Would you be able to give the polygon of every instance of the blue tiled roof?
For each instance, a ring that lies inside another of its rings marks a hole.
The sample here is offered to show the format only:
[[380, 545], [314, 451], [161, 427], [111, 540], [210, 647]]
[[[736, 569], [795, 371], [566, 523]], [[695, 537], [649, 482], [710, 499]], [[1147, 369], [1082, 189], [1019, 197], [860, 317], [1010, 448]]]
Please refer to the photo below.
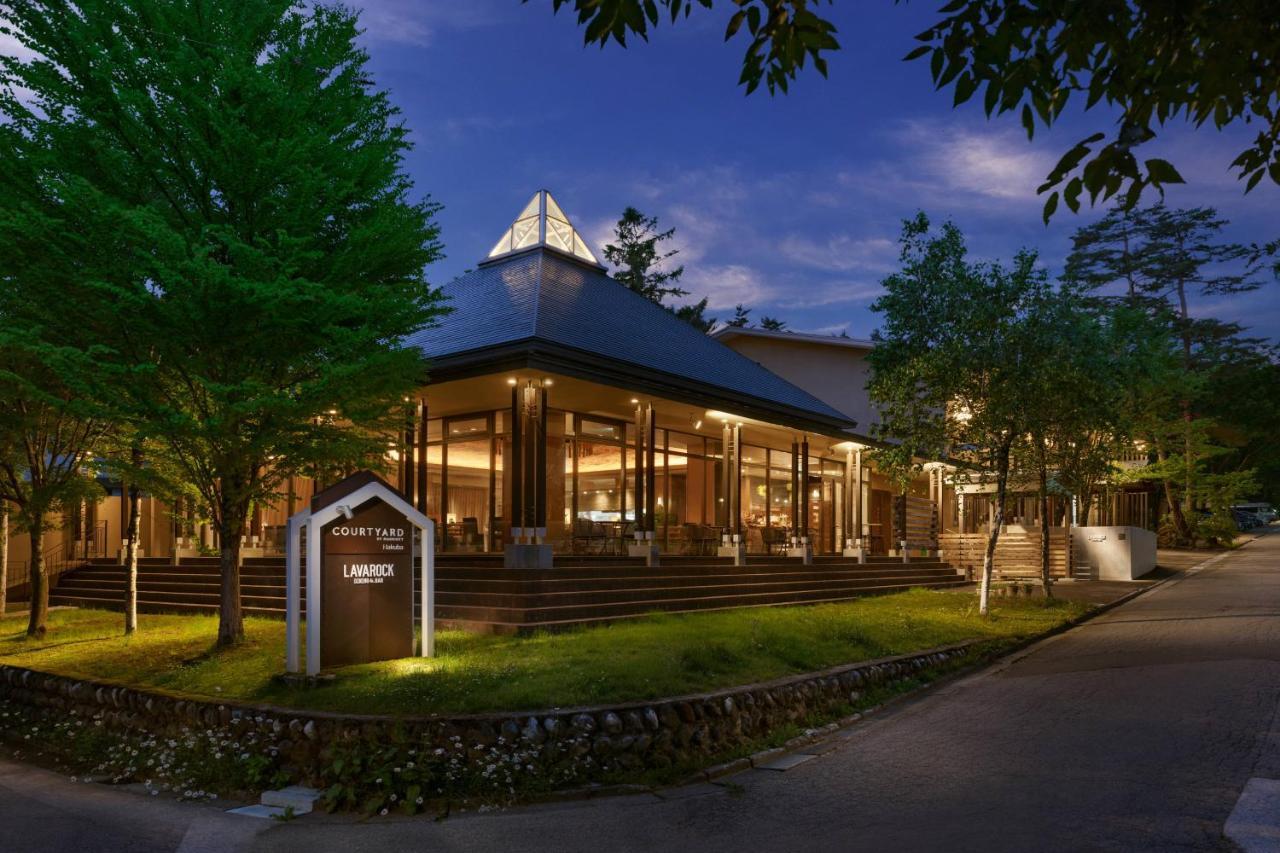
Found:
[[520, 342], [543, 342], [651, 371], [657, 371], [696, 384], [756, 398], [764, 407], [780, 406], [824, 420], [850, 424], [848, 418], [817, 398], [679, 319], [671, 313], [613, 280], [607, 274], [544, 249], [537, 249], [483, 265], [441, 288], [454, 310], [435, 328], [424, 330], [409, 341], [434, 361]]

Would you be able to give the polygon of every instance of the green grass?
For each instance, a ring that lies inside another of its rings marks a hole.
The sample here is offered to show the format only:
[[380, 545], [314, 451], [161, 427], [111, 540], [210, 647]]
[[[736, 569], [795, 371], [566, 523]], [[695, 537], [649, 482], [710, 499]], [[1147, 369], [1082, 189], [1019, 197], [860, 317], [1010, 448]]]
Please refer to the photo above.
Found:
[[611, 625], [522, 637], [494, 637], [451, 631], [437, 633], [437, 658], [400, 660], [340, 669], [333, 682], [317, 687], [291, 687], [272, 678], [283, 669], [284, 627], [280, 620], [246, 619], [247, 643], [231, 651], [212, 651], [217, 618], [205, 616], [141, 615], [139, 634], [127, 639], [121, 636], [121, 614], [89, 609], [51, 612], [48, 636], [41, 642], [25, 638], [25, 616], [0, 618], [0, 663], [80, 677], [102, 679], [189, 695], [335, 711], [414, 714], [534, 709], [651, 699], [759, 681], [886, 655], [904, 653], [975, 638], [1008, 644], [1049, 629], [1087, 610], [1080, 603], [1014, 599], [998, 603], [991, 618], [979, 617], [972, 592], [915, 590], [839, 604], [653, 616]]

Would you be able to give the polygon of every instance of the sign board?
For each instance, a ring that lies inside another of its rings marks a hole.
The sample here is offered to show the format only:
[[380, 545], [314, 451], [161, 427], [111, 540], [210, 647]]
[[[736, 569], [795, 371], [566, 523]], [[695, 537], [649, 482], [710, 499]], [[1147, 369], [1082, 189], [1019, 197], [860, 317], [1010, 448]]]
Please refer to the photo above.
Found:
[[301, 669], [302, 569], [305, 532], [306, 594], [306, 672], [311, 676], [322, 668], [408, 657], [414, 653], [414, 568], [420, 572], [419, 601], [421, 628], [420, 654], [425, 658], [434, 655], [434, 523], [410, 504], [402, 495], [373, 472], [358, 472], [313, 497], [311, 506], [288, 519], [286, 542], [286, 670], [293, 673]]
[[339, 666], [407, 657], [413, 654], [413, 602], [412, 529], [407, 517], [378, 497], [354, 510], [351, 518], [340, 517], [323, 528], [321, 546], [323, 570], [321, 574], [321, 654], [326, 666]]

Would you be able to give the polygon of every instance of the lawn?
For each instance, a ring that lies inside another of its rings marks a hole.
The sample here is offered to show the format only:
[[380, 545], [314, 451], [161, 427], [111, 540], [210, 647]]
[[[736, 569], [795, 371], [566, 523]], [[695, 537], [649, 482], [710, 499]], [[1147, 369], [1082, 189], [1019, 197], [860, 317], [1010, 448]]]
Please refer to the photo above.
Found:
[[913, 590], [838, 604], [654, 616], [603, 626], [521, 637], [496, 637], [449, 631], [437, 633], [436, 659], [407, 659], [340, 669], [331, 683], [310, 688], [288, 686], [273, 677], [283, 669], [284, 625], [273, 619], [246, 619], [247, 643], [231, 651], [212, 651], [217, 619], [209, 616], [141, 615], [139, 634], [124, 639], [121, 614], [92, 610], [62, 610], [51, 612], [48, 636], [41, 642], [25, 638], [25, 615], [0, 618], [0, 663], [196, 696], [346, 712], [414, 714], [532, 709], [651, 699], [754, 682], [892, 654], [904, 653], [976, 638], [1004, 645], [1047, 630], [1086, 611], [1086, 604], [1012, 599], [1000, 601], [991, 617], [978, 616], [973, 592]]

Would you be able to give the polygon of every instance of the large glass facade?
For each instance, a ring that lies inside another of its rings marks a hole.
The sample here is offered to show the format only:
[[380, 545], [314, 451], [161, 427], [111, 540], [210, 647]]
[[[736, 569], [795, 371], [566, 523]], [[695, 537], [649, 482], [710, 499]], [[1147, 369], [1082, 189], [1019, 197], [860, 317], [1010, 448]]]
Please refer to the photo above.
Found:
[[[550, 409], [547, 419], [546, 539], [558, 553], [623, 554], [636, 526], [636, 490], [635, 427], [631, 422], [593, 415]], [[492, 411], [428, 421], [428, 446], [418, 449], [427, 459], [427, 511], [438, 523], [439, 548], [452, 553], [499, 551], [509, 542], [511, 437], [508, 411]], [[793, 501], [800, 500], [815, 553], [836, 553], [843, 542], [842, 518], [844, 463], [818, 457], [809, 459], [809, 478], [801, 496], [792, 494], [792, 453], [744, 442], [739, 483], [743, 533], [750, 554], [783, 553], [793, 534]], [[713, 555], [732, 522], [725, 515], [723, 452], [719, 438], [659, 428], [654, 437], [654, 539], [665, 554]]]

